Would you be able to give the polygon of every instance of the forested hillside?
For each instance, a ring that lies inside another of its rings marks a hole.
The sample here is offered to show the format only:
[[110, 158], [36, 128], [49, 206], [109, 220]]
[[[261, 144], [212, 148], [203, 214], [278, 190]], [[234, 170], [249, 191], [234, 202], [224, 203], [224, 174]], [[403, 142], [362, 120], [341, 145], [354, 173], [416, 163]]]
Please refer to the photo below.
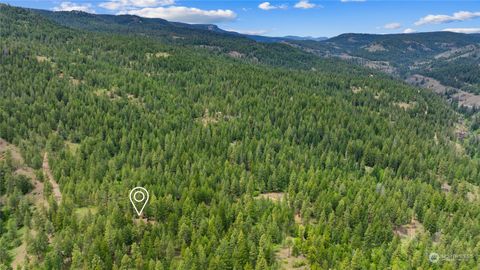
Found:
[[[287, 60], [306, 53], [280, 43], [270, 47], [252, 42], [249, 50], [264, 52], [265, 61], [256, 63], [200, 47], [196, 44], [174, 44], [155, 37], [132, 36], [106, 32], [98, 33], [68, 28], [28, 10], [0, 5], [0, 139], [0, 211], [0, 269], [23, 266], [27, 269], [286, 269], [475, 269], [480, 263], [480, 164], [478, 159], [479, 141], [469, 141], [468, 148], [459, 134], [462, 125], [457, 114], [438, 96], [370, 71], [336, 62], [312, 58], [308, 70], [275, 58], [283, 55]], [[143, 185], [151, 194], [142, 219], [137, 217], [128, 200], [129, 190]], [[428, 260], [432, 252], [442, 256], [439, 261]]]
[[[86, 13], [77, 11], [65, 12], [55, 12], [43, 10], [31, 10], [61, 25], [76, 29], [136, 36], [148, 37], [159, 40], [163, 43], [179, 46], [191, 45], [217, 54], [222, 54], [254, 64], [259, 63], [283, 67], [309, 69], [317, 67], [315, 57], [310, 54], [281, 43], [284, 39], [244, 35], [223, 30], [214, 25], [193, 25], [166, 21], [162, 19], [143, 18], [131, 15], [122, 15], [118, 16]], [[258, 44], [253, 39], [264, 41]]]
[[[41, 10], [31, 10], [62, 25], [78, 29], [98, 32], [117, 33], [146, 36], [158, 39], [165, 43], [179, 45], [195, 45], [214, 52], [228, 55], [254, 63], [263, 63], [284, 67], [309, 69], [315, 66], [311, 53], [327, 58], [338, 58], [395, 76], [415, 85], [441, 92], [443, 88], [448, 88], [450, 94], [448, 98], [454, 100], [467, 107], [480, 107], [480, 97], [466, 100], [461, 99], [462, 92], [480, 95], [480, 85], [477, 74], [480, 74], [480, 35], [443, 32], [379, 35], [367, 34], [344, 34], [331, 38], [309, 39], [294, 37], [281, 38], [245, 35], [223, 30], [214, 25], [194, 25], [171, 22], [160, 19], [152, 19], [129, 15], [115, 16], [111, 15], [91, 14], [76, 11], [66, 12], [56, 12]], [[436, 80], [435, 85], [414, 81], [417, 76], [421, 76], [426, 80]], [[293, 50], [290, 46], [296, 47], [303, 50]]]
[[174, 22], [170, 22], [159, 18], [144, 18], [133, 15], [123, 15], [119, 16], [100, 14], [91, 14], [79, 11], [64, 11], [56, 12], [45, 10], [31, 9], [36, 12], [60, 24], [74, 28], [100, 32], [113, 32], [125, 34], [139, 34], [151, 36], [157, 38], [162, 38], [164, 42], [186, 43], [191, 42], [195, 42], [208, 40], [212, 42], [217, 42], [223, 39], [230, 39], [241, 38], [245, 41], [245, 38], [261, 42], [274, 43], [292, 40], [324, 40], [328, 38], [322, 37], [317, 38], [309, 37], [288, 36], [284, 37], [272, 37], [256, 35], [241, 34], [236, 32], [224, 30], [212, 24], [190, 24]]
[[[421, 75], [427, 80], [437, 80], [437, 85], [421, 84], [417, 85], [432, 89], [438, 92], [446, 87], [453, 91], [464, 91], [480, 95], [480, 85], [478, 79], [480, 72], [480, 34], [466, 34], [447, 32], [431, 32], [429, 33], [395, 34], [385, 35], [359, 34], [345, 34], [323, 41], [289, 41], [291, 45], [324, 57], [332, 57], [339, 58], [396, 76], [411, 82], [413, 77]], [[480, 108], [480, 96], [473, 105]], [[472, 107], [472, 104], [467, 103], [463, 104]]]

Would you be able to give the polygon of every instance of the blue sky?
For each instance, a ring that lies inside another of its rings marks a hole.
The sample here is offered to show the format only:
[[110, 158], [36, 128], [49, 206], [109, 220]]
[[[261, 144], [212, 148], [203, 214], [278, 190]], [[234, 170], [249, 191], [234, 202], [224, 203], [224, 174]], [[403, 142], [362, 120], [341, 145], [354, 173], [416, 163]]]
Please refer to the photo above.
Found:
[[69, 0], [0, 0], [2, 2], [17, 6], [55, 10], [79, 10], [102, 14], [133, 14], [145, 17], [158, 17], [174, 21], [179, 21], [191, 23], [214, 23], [224, 29], [247, 33], [274, 36], [296, 35], [301, 36], [325, 36], [330, 37], [343, 33], [351, 32], [360, 33], [394, 33], [436, 31], [447, 30], [459, 32], [480, 32], [480, 0], [451, 0], [447, 1], [419, 0], [402, 1], [398, 0], [339, 0], [317, 1], [311, 0], [267, 1], [257, 1], [253, 0], [241, 1], [226, 0], [222, 1], [208, 0]]

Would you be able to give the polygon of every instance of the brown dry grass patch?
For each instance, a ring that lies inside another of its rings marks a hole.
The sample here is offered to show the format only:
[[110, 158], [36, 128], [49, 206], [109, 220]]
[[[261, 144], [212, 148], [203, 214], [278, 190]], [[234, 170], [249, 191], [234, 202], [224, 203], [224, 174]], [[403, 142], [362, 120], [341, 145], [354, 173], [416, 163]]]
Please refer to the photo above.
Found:
[[208, 108], [206, 108], [202, 117], [197, 118], [196, 121], [200, 122], [205, 127], [211, 124], [215, 124], [219, 122], [224, 120], [227, 121], [235, 118], [235, 117], [230, 115], [226, 115], [221, 112], [217, 112], [213, 113], [213, 114], [209, 112]]
[[414, 218], [412, 218], [411, 222], [408, 224], [397, 226], [394, 230], [394, 234], [398, 235], [400, 238], [405, 239], [410, 239], [410, 240], [414, 238], [425, 231], [423, 225], [419, 221]]
[[148, 61], [149, 60], [153, 58], [167, 58], [171, 56], [169, 53], [165, 52], [159, 52], [155, 53], [146, 53], [146, 57]]
[[[309, 268], [307, 259], [302, 255], [297, 256], [293, 256], [291, 251], [292, 249], [291, 247], [284, 245], [275, 253], [276, 258], [279, 263], [280, 269], [285, 270], [297, 269], [298, 270], [304, 270], [311, 269]], [[287, 236], [287, 240], [291, 240], [292, 238]]]
[[285, 193], [283, 192], [270, 192], [268, 193], [263, 193], [255, 197], [255, 199], [265, 199], [270, 200], [274, 202], [279, 202], [285, 199]]
[[362, 92], [363, 88], [361, 87], [351, 86], [351, 91], [356, 94]]
[[402, 102], [394, 102], [396, 103], [392, 103], [396, 106], [405, 110], [407, 110], [413, 108], [416, 104], [416, 102], [408, 102], [410, 103]]

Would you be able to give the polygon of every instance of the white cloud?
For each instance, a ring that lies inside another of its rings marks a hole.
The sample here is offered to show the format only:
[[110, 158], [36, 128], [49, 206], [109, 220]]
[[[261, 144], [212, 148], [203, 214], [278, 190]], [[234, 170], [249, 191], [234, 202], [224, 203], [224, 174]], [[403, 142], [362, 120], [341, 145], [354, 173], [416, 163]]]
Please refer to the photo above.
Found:
[[415, 21], [415, 25], [436, 24], [444, 23], [448, 23], [458, 21], [463, 21], [471, 19], [478, 17], [480, 17], [480, 12], [458, 11], [460, 12], [456, 12], [452, 15], [433, 15], [431, 14], [421, 18], [416, 22]]
[[415, 33], [416, 31], [416, 30], [411, 28], [408, 28], [404, 29], [403, 33], [407, 33], [405, 34], [411, 33]]
[[196, 8], [177, 6], [172, 6], [168, 7], [164, 7], [146, 8], [141, 9], [124, 11], [118, 14], [126, 14], [137, 15], [142, 17], [151, 18], [160, 18], [171, 21], [190, 23], [200, 23], [204, 24], [213, 23], [217, 23], [234, 20], [237, 16], [236, 13], [231, 10], [224, 10], [220, 9], [216, 10], [204, 10]]
[[264, 2], [258, 5], [260, 6], [257, 6], [261, 9], [266, 10], [276, 9], [276, 7], [271, 5], [269, 2]]
[[284, 4], [280, 5], [277, 5], [279, 6], [273, 5], [269, 2], [264, 2], [260, 4], [259, 3], [258, 8], [259, 8], [263, 10], [267, 10], [280, 9], [285, 9], [288, 7]]
[[66, 1], [68, 2], [63, 2], [58, 6], [53, 8], [54, 11], [73, 11], [73, 10], [77, 11], [81, 11], [91, 13], [95, 13], [95, 11], [90, 3], [77, 4], [77, 3], [70, 2]]
[[310, 9], [316, 7], [316, 5], [312, 3], [309, 2], [309, 0], [301, 0], [293, 6], [296, 8], [303, 9]]
[[442, 31], [446, 31], [460, 33], [470, 34], [475, 33], [480, 33], [480, 28], [447, 28], [442, 30]]
[[383, 28], [388, 29], [397, 29], [401, 28], [401, 24], [396, 22], [392, 22], [394, 23], [389, 23], [384, 25]]
[[159, 6], [163, 6], [172, 5], [176, 2], [173, 0], [110, 0], [112, 1], [103, 2], [98, 5], [101, 7], [110, 10], [126, 10], [134, 8], [141, 8]]

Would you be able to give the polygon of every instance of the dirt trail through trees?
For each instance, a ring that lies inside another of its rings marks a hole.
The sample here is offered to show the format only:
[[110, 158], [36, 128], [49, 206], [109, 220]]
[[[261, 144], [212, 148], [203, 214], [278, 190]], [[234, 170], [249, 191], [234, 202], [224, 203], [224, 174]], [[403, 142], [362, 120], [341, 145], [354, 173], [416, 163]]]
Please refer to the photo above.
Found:
[[[33, 202], [35, 208], [38, 209], [42, 207], [48, 207], [48, 203], [46, 201], [44, 197], [44, 184], [38, 180], [34, 169], [26, 165], [18, 147], [0, 138], [0, 160], [5, 159], [6, 153], [9, 152], [11, 156], [14, 166], [16, 169], [14, 172], [15, 175], [22, 175], [30, 179], [33, 185], [33, 189], [28, 193], [25, 196], [29, 198], [31, 202]], [[19, 234], [21, 235], [22, 244], [19, 246], [13, 249], [12, 269], [17, 269], [18, 266], [24, 265], [27, 254], [27, 245], [24, 238], [24, 230]]]
[[[35, 205], [36, 205], [37, 209], [43, 205], [44, 207], [48, 207], [48, 204], [44, 197], [44, 184], [37, 179], [32, 168], [26, 167], [22, 167], [15, 172], [18, 174], [22, 174], [30, 178], [33, 182], [34, 188], [27, 196], [31, 196]], [[62, 195], [58, 183], [56, 182], [50, 169], [48, 158], [48, 154], [49, 153], [45, 152], [43, 162], [43, 172], [45, 176], [48, 180], [51, 183], [54, 197], [57, 203], [60, 203], [62, 199]], [[24, 239], [22, 239], [22, 244], [16, 248], [13, 253], [15, 254], [12, 263], [12, 268], [15, 269], [19, 266], [24, 265], [27, 254], [27, 245]]]
[[48, 152], [45, 152], [42, 166], [45, 177], [47, 177], [49, 181], [52, 186], [53, 193], [54, 197], [57, 202], [57, 203], [61, 203], [62, 199], [62, 194], [61, 194], [59, 186], [57, 182], [56, 182], [50, 169], [48, 157]]

